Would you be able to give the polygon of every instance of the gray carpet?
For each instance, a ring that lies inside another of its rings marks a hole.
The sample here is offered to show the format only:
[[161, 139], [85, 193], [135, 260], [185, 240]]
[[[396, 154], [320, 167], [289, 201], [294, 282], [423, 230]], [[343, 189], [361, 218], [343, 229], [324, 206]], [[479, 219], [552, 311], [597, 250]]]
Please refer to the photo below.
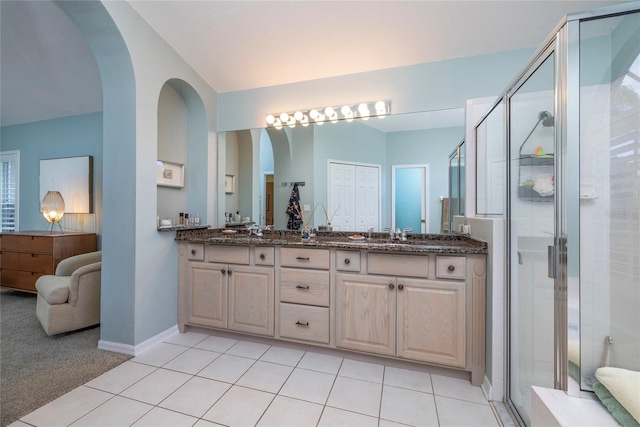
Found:
[[122, 363], [132, 356], [97, 349], [100, 331], [97, 327], [51, 337], [47, 336], [35, 315], [36, 295], [5, 290], [0, 290], [0, 425], [4, 427], [23, 416]]

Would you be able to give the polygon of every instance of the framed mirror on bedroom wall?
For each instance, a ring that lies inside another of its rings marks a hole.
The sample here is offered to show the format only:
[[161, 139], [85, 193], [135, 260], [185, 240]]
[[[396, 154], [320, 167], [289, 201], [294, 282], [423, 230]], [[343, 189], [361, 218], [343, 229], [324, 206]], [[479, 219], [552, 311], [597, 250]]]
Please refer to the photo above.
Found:
[[224, 227], [229, 214], [240, 223], [253, 222], [262, 225], [273, 225], [275, 229], [286, 229], [289, 217], [286, 212], [295, 187], [309, 225], [317, 227], [331, 225], [333, 230], [366, 231], [373, 226], [373, 231], [382, 231], [386, 228], [412, 228], [413, 232], [435, 233], [448, 232], [449, 217], [443, 208], [449, 196], [449, 157], [464, 137], [465, 108], [459, 108], [390, 115], [383, 118], [360, 119], [280, 129], [268, 128], [221, 132], [218, 137], [218, 182], [223, 183], [232, 175], [234, 182], [234, 192], [229, 192], [219, 186], [219, 193], [224, 195], [224, 202], [220, 203], [217, 218], [218, 226]]

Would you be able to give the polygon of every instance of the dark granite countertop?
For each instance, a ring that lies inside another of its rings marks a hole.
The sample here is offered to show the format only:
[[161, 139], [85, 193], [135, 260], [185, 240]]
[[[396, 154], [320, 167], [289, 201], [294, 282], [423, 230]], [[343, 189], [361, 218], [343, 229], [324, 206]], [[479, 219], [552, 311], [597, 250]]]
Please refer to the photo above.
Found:
[[280, 246], [314, 248], [333, 248], [366, 250], [378, 252], [397, 253], [432, 253], [455, 254], [488, 254], [488, 247], [486, 242], [462, 235], [434, 234], [409, 234], [405, 242], [390, 240], [388, 233], [373, 232], [370, 240], [367, 234], [362, 234], [363, 240], [350, 238], [358, 233], [350, 232], [328, 232], [320, 231], [313, 240], [302, 241], [300, 231], [280, 230], [271, 230], [265, 231], [262, 237], [251, 236], [247, 230], [239, 230], [234, 234], [225, 234], [224, 229], [177, 230], [176, 241], [207, 244]]

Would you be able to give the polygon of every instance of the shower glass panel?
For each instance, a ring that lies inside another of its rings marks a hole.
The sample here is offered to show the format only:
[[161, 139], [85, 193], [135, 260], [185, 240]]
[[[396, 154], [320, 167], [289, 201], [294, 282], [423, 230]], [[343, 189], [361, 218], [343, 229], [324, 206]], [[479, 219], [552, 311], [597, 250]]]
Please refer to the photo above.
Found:
[[640, 371], [640, 94], [640, 12], [580, 22], [580, 274], [580, 298], [578, 318], [578, 302], [569, 300], [569, 371], [572, 378], [580, 383], [582, 390], [591, 389], [596, 369], [602, 365]]
[[506, 140], [505, 131], [504, 100], [494, 107], [476, 128], [476, 212], [480, 215], [504, 215], [505, 211], [506, 161]]
[[531, 386], [554, 388], [554, 279], [548, 276], [548, 247], [554, 245], [555, 225], [555, 174], [554, 164], [555, 142], [554, 118], [555, 92], [555, 53], [547, 51], [534, 66], [532, 74], [527, 75], [508, 100], [510, 178], [509, 205], [510, 303], [509, 318], [510, 322], [509, 389], [510, 403], [527, 425], [531, 425]]

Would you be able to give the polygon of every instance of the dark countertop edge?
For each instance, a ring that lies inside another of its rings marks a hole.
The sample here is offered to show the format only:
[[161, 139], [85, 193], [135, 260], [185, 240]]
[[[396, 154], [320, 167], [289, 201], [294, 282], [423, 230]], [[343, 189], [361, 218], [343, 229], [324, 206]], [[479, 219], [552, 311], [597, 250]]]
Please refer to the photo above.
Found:
[[[407, 242], [397, 246], [388, 241], [385, 246], [363, 242], [350, 243], [346, 238], [354, 232], [336, 232], [319, 235], [315, 241], [301, 241], [298, 232], [284, 231], [276, 231], [263, 238], [251, 238], [246, 234], [228, 236], [222, 235], [220, 231], [215, 229], [191, 231], [179, 229], [175, 240], [179, 242], [196, 243], [212, 245], [263, 246], [275, 246], [313, 248], [329, 248], [349, 250], [363, 250], [371, 252], [390, 253], [430, 253], [453, 254], [488, 254], [488, 246], [486, 242], [463, 235], [412, 234]], [[430, 244], [412, 244], [410, 240], [428, 240]], [[374, 233], [377, 240], [382, 240], [387, 233]], [[431, 244], [431, 242], [443, 241], [443, 245]], [[459, 241], [461, 245], [452, 244], [453, 241]]]

